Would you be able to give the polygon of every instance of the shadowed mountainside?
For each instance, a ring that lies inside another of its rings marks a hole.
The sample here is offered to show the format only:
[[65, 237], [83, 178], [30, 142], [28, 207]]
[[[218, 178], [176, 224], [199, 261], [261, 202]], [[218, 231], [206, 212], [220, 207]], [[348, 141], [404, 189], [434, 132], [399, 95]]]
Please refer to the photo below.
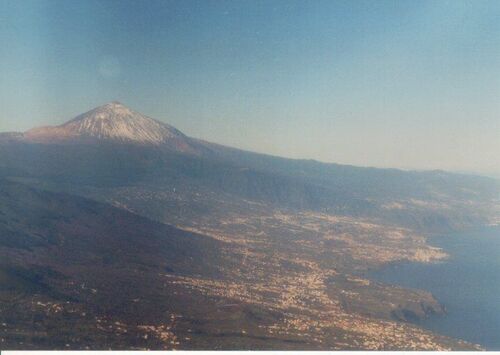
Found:
[[0, 135], [0, 279], [4, 281], [0, 289], [0, 317], [4, 325], [0, 337], [6, 348], [83, 349], [91, 343], [95, 349], [469, 349], [473, 345], [426, 332], [407, 322], [444, 311], [432, 296], [424, 291], [395, 288], [361, 278], [362, 272], [391, 262], [406, 261], [430, 262], [447, 257], [443, 251], [427, 244], [423, 233], [448, 231], [498, 221], [500, 184], [494, 179], [435, 171], [422, 172], [367, 168], [275, 157], [238, 150], [190, 138], [172, 127], [131, 110], [116, 101], [91, 110], [62, 125]]

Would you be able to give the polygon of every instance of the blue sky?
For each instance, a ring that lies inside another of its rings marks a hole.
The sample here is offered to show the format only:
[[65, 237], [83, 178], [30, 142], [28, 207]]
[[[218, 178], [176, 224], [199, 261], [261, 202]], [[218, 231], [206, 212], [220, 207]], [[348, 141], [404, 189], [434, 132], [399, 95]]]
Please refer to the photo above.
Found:
[[430, 169], [438, 168], [500, 175], [500, 16], [500, 1], [469, 1], [272, 1], [186, 1], [22, 1], [0, 0], [0, 131], [25, 130], [34, 126], [61, 123], [84, 111], [109, 101], [118, 100], [136, 110], [175, 126], [189, 135], [250, 150], [290, 157], [372, 166]]

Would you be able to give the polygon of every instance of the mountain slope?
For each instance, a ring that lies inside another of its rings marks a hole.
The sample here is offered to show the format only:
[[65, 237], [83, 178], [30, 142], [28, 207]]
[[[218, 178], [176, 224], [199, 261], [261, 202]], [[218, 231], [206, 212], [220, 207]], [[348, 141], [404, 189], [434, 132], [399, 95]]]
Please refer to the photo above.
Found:
[[[402, 261], [428, 262], [446, 257], [444, 252], [427, 244], [423, 231], [440, 231], [489, 222], [497, 213], [498, 183], [489, 179], [437, 172], [408, 172], [391, 169], [372, 169], [266, 156], [199, 141], [113, 102], [79, 116], [61, 126], [0, 135], [0, 325], [0, 343], [5, 339], [10, 348], [83, 349], [91, 343], [93, 348], [136, 349], [365, 349], [472, 349], [472, 345], [433, 334], [406, 323], [406, 313], [420, 318], [442, 309], [430, 293], [395, 288], [365, 280], [362, 273], [386, 263]], [[363, 297], [350, 299], [359, 292]]]
[[[236, 324], [228, 315], [229, 309], [218, 309], [216, 298], [209, 299], [173, 281], [196, 277], [216, 280], [223, 275], [220, 270], [236, 266], [224, 253], [226, 245], [209, 237], [191, 233], [155, 222], [114, 207], [70, 195], [49, 193], [0, 179], [0, 349], [11, 349], [115, 349], [173, 349], [182, 340], [189, 347], [203, 347], [205, 334], [218, 327], [234, 328]], [[242, 317], [237, 324], [244, 323], [247, 328], [258, 326], [253, 319]], [[187, 343], [185, 337], [192, 336], [188, 330], [197, 326], [199, 337]], [[212, 322], [215, 313], [219, 316], [219, 324]], [[207, 324], [196, 325], [194, 319]], [[261, 314], [266, 315], [266, 310], [258, 310]], [[184, 319], [174, 319], [182, 314]], [[164, 328], [171, 325], [171, 332]]]
[[[128, 349], [338, 349], [359, 349], [362, 343], [376, 344], [381, 349], [475, 349], [469, 344], [432, 334], [409, 325], [392, 323], [386, 317], [387, 303], [376, 308], [382, 315], [380, 320], [339, 309], [336, 289], [326, 292], [300, 258], [305, 257], [300, 250], [281, 256], [277, 246], [268, 245], [262, 250], [255, 246], [245, 247], [240, 243], [218, 241], [207, 235], [194, 234], [143, 218], [118, 208], [70, 195], [50, 193], [0, 179], [0, 340], [2, 349]], [[378, 286], [374, 297], [390, 296], [393, 301], [414, 309], [440, 309], [431, 296], [421, 292], [399, 290], [395, 296], [390, 289]], [[347, 288], [358, 287], [348, 279], [335, 277], [335, 287]], [[369, 329], [377, 329], [375, 334], [362, 327], [354, 328], [356, 324], [367, 324]], [[325, 265], [324, 272], [333, 276], [338, 274]], [[389, 326], [391, 331], [381, 336], [379, 332]], [[313, 320], [315, 327], [307, 326]]]
[[172, 127], [135, 112], [119, 103], [109, 103], [81, 115], [61, 126], [30, 130], [24, 134], [10, 134], [0, 137], [0, 168], [5, 176], [41, 179], [59, 187], [63, 181], [71, 192], [72, 186], [119, 186], [142, 183], [171, 188], [186, 186], [204, 193], [230, 194], [235, 198], [270, 204], [284, 208], [321, 211], [346, 215], [375, 217], [421, 230], [443, 231], [452, 228], [488, 223], [498, 218], [498, 200], [500, 184], [493, 179], [434, 171], [403, 171], [395, 169], [381, 169], [322, 163], [310, 160], [295, 160], [248, 152], [190, 138]]
[[193, 152], [194, 148], [191, 144], [190, 139], [170, 125], [155, 120], [132, 110], [118, 102], [111, 102], [84, 113], [59, 126], [50, 126], [31, 129], [24, 134], [24, 139], [31, 142], [56, 143], [82, 142], [93, 143], [101, 141], [142, 144], [143, 145], [168, 146], [182, 152]]

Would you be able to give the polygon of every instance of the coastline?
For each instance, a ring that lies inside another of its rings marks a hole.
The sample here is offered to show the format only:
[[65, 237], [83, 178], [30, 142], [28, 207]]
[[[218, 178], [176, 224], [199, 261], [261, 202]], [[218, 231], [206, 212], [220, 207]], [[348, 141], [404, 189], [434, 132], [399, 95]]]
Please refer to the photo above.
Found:
[[[487, 274], [484, 278], [493, 277], [495, 270], [498, 271], [496, 260], [489, 253], [493, 253], [500, 244], [500, 238], [495, 237], [500, 234], [500, 224], [473, 227], [450, 233], [435, 233], [427, 236], [427, 241], [431, 246], [440, 248], [450, 256], [446, 259], [427, 262], [420, 262], [407, 260], [389, 263], [377, 268], [367, 271], [364, 275], [367, 279], [394, 287], [402, 287], [409, 290], [422, 290], [430, 293], [443, 308], [446, 312], [442, 314], [429, 313], [426, 318], [407, 320], [412, 324], [440, 335], [448, 336], [466, 341], [472, 344], [477, 344], [487, 350], [500, 350], [500, 341], [495, 339], [491, 329], [488, 334], [482, 336], [478, 330], [474, 330], [474, 326], [485, 333], [500, 321], [500, 314], [496, 311], [490, 294], [496, 294], [493, 290], [498, 283], [494, 282], [477, 285], [482, 275]], [[481, 343], [476, 339], [484, 339]], [[492, 263], [491, 268], [488, 263]]]

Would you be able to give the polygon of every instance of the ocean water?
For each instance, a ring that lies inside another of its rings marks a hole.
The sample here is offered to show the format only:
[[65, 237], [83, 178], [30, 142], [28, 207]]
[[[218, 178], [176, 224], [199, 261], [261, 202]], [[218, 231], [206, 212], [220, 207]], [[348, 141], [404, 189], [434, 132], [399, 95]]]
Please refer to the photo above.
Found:
[[488, 350], [500, 350], [500, 226], [484, 228], [469, 232], [433, 238], [429, 240], [430, 244], [441, 247], [452, 256], [448, 261], [436, 264], [403, 263], [391, 265], [370, 274], [371, 278], [391, 284], [412, 288], [417, 288], [429, 291], [446, 307], [447, 314], [443, 316], [433, 316], [417, 324], [422, 327], [441, 334], [463, 339], [473, 343], [480, 344]]

